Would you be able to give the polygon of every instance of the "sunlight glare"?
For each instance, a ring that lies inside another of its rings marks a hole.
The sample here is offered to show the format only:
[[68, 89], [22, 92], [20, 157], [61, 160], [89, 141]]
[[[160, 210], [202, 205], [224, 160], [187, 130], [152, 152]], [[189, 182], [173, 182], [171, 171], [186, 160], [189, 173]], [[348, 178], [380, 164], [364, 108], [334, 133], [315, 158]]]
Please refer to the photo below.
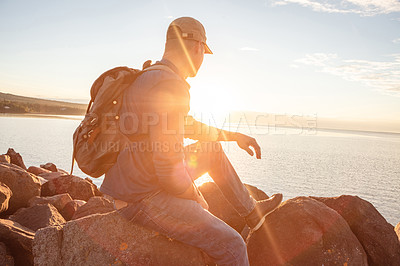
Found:
[[209, 174], [207, 173], [204, 174], [197, 179], [195, 180], [195, 184], [198, 186], [200, 186], [205, 183], [208, 182], [213, 182], [213, 181]]
[[191, 89], [191, 105], [190, 114], [197, 119], [202, 122], [214, 126], [223, 123], [228, 114], [235, 109], [235, 100], [226, 94], [226, 89], [221, 87], [213, 86], [208, 86], [205, 84], [200, 83]]

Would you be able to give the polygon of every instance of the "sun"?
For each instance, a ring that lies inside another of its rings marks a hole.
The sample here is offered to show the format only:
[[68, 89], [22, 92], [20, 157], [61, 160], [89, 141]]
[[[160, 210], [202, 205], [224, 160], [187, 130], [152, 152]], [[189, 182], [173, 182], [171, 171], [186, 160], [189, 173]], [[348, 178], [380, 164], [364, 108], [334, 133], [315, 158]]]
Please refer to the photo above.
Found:
[[195, 90], [191, 90], [190, 109], [190, 114], [194, 116], [197, 119], [205, 123], [210, 124], [210, 122], [218, 123], [222, 120], [227, 117], [230, 112], [234, 110], [235, 102], [230, 99], [228, 95], [224, 95], [224, 88], [206, 87], [204, 88], [196, 88]]

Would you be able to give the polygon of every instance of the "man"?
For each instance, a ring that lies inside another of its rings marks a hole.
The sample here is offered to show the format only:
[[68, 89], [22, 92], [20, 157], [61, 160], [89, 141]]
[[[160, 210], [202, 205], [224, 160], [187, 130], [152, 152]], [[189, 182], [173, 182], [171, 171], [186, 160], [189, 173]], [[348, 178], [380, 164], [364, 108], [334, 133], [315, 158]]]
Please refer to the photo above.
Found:
[[[227, 199], [253, 230], [257, 230], [261, 225], [268, 214], [278, 207], [282, 199], [282, 194], [277, 194], [267, 200], [257, 202], [251, 197], [232, 166], [218, 141], [236, 141], [240, 148], [253, 155], [252, 147], [255, 151], [257, 159], [261, 158], [260, 148], [254, 138], [241, 134], [218, 129], [201, 123], [188, 116], [190, 95], [186, 78], [195, 76], [201, 65], [205, 54], [213, 54], [206, 43], [205, 29], [200, 22], [190, 17], [182, 17], [173, 21], [168, 28], [165, 50], [162, 60], [156, 63], [156, 68], [150, 67], [129, 87], [125, 95], [121, 115], [121, 127], [128, 137], [136, 138], [130, 147], [119, 154], [116, 164], [107, 172], [100, 190], [113, 198], [121, 215], [131, 221], [142, 225], [176, 240], [202, 249], [219, 265], [248, 265], [247, 250], [242, 237], [228, 225], [207, 211], [208, 205], [194, 183], [195, 179], [208, 172]], [[200, 140], [196, 143], [183, 148], [184, 137]]]

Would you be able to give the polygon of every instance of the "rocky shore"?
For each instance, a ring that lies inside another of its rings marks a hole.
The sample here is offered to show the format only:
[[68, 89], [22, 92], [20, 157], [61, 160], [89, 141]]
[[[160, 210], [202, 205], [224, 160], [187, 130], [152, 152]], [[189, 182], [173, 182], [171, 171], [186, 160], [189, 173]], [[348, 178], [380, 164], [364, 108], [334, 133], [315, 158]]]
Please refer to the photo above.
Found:
[[[11, 148], [7, 153], [0, 156], [0, 265], [214, 265], [211, 258], [207, 257], [201, 250], [184, 244], [127, 221], [114, 211], [113, 204], [105, 198], [91, 180], [69, 175], [51, 163], [35, 166], [26, 167], [21, 156]], [[262, 265], [400, 265], [400, 222], [395, 228], [376, 210], [372, 204], [356, 196], [345, 195], [327, 198], [317, 197], [299, 197], [283, 202], [279, 208], [268, 216], [260, 230], [251, 233], [243, 219], [234, 210], [214, 183], [205, 183], [200, 188], [210, 207], [209, 211], [241, 233], [247, 244], [250, 264], [255, 266]], [[246, 185], [251, 195], [257, 200], [269, 198], [264, 192], [253, 186]]]

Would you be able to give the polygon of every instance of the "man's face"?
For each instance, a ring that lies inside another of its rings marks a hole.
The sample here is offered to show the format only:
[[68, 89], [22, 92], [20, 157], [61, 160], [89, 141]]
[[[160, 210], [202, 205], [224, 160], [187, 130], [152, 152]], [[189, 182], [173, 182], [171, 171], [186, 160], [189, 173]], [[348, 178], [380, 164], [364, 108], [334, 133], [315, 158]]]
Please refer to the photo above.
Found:
[[191, 53], [191, 57], [192, 63], [194, 68], [189, 75], [189, 77], [195, 77], [202, 64], [204, 58], [204, 54], [205, 50], [204, 45], [202, 42], [198, 42], [197, 45], [193, 46], [190, 55]]

